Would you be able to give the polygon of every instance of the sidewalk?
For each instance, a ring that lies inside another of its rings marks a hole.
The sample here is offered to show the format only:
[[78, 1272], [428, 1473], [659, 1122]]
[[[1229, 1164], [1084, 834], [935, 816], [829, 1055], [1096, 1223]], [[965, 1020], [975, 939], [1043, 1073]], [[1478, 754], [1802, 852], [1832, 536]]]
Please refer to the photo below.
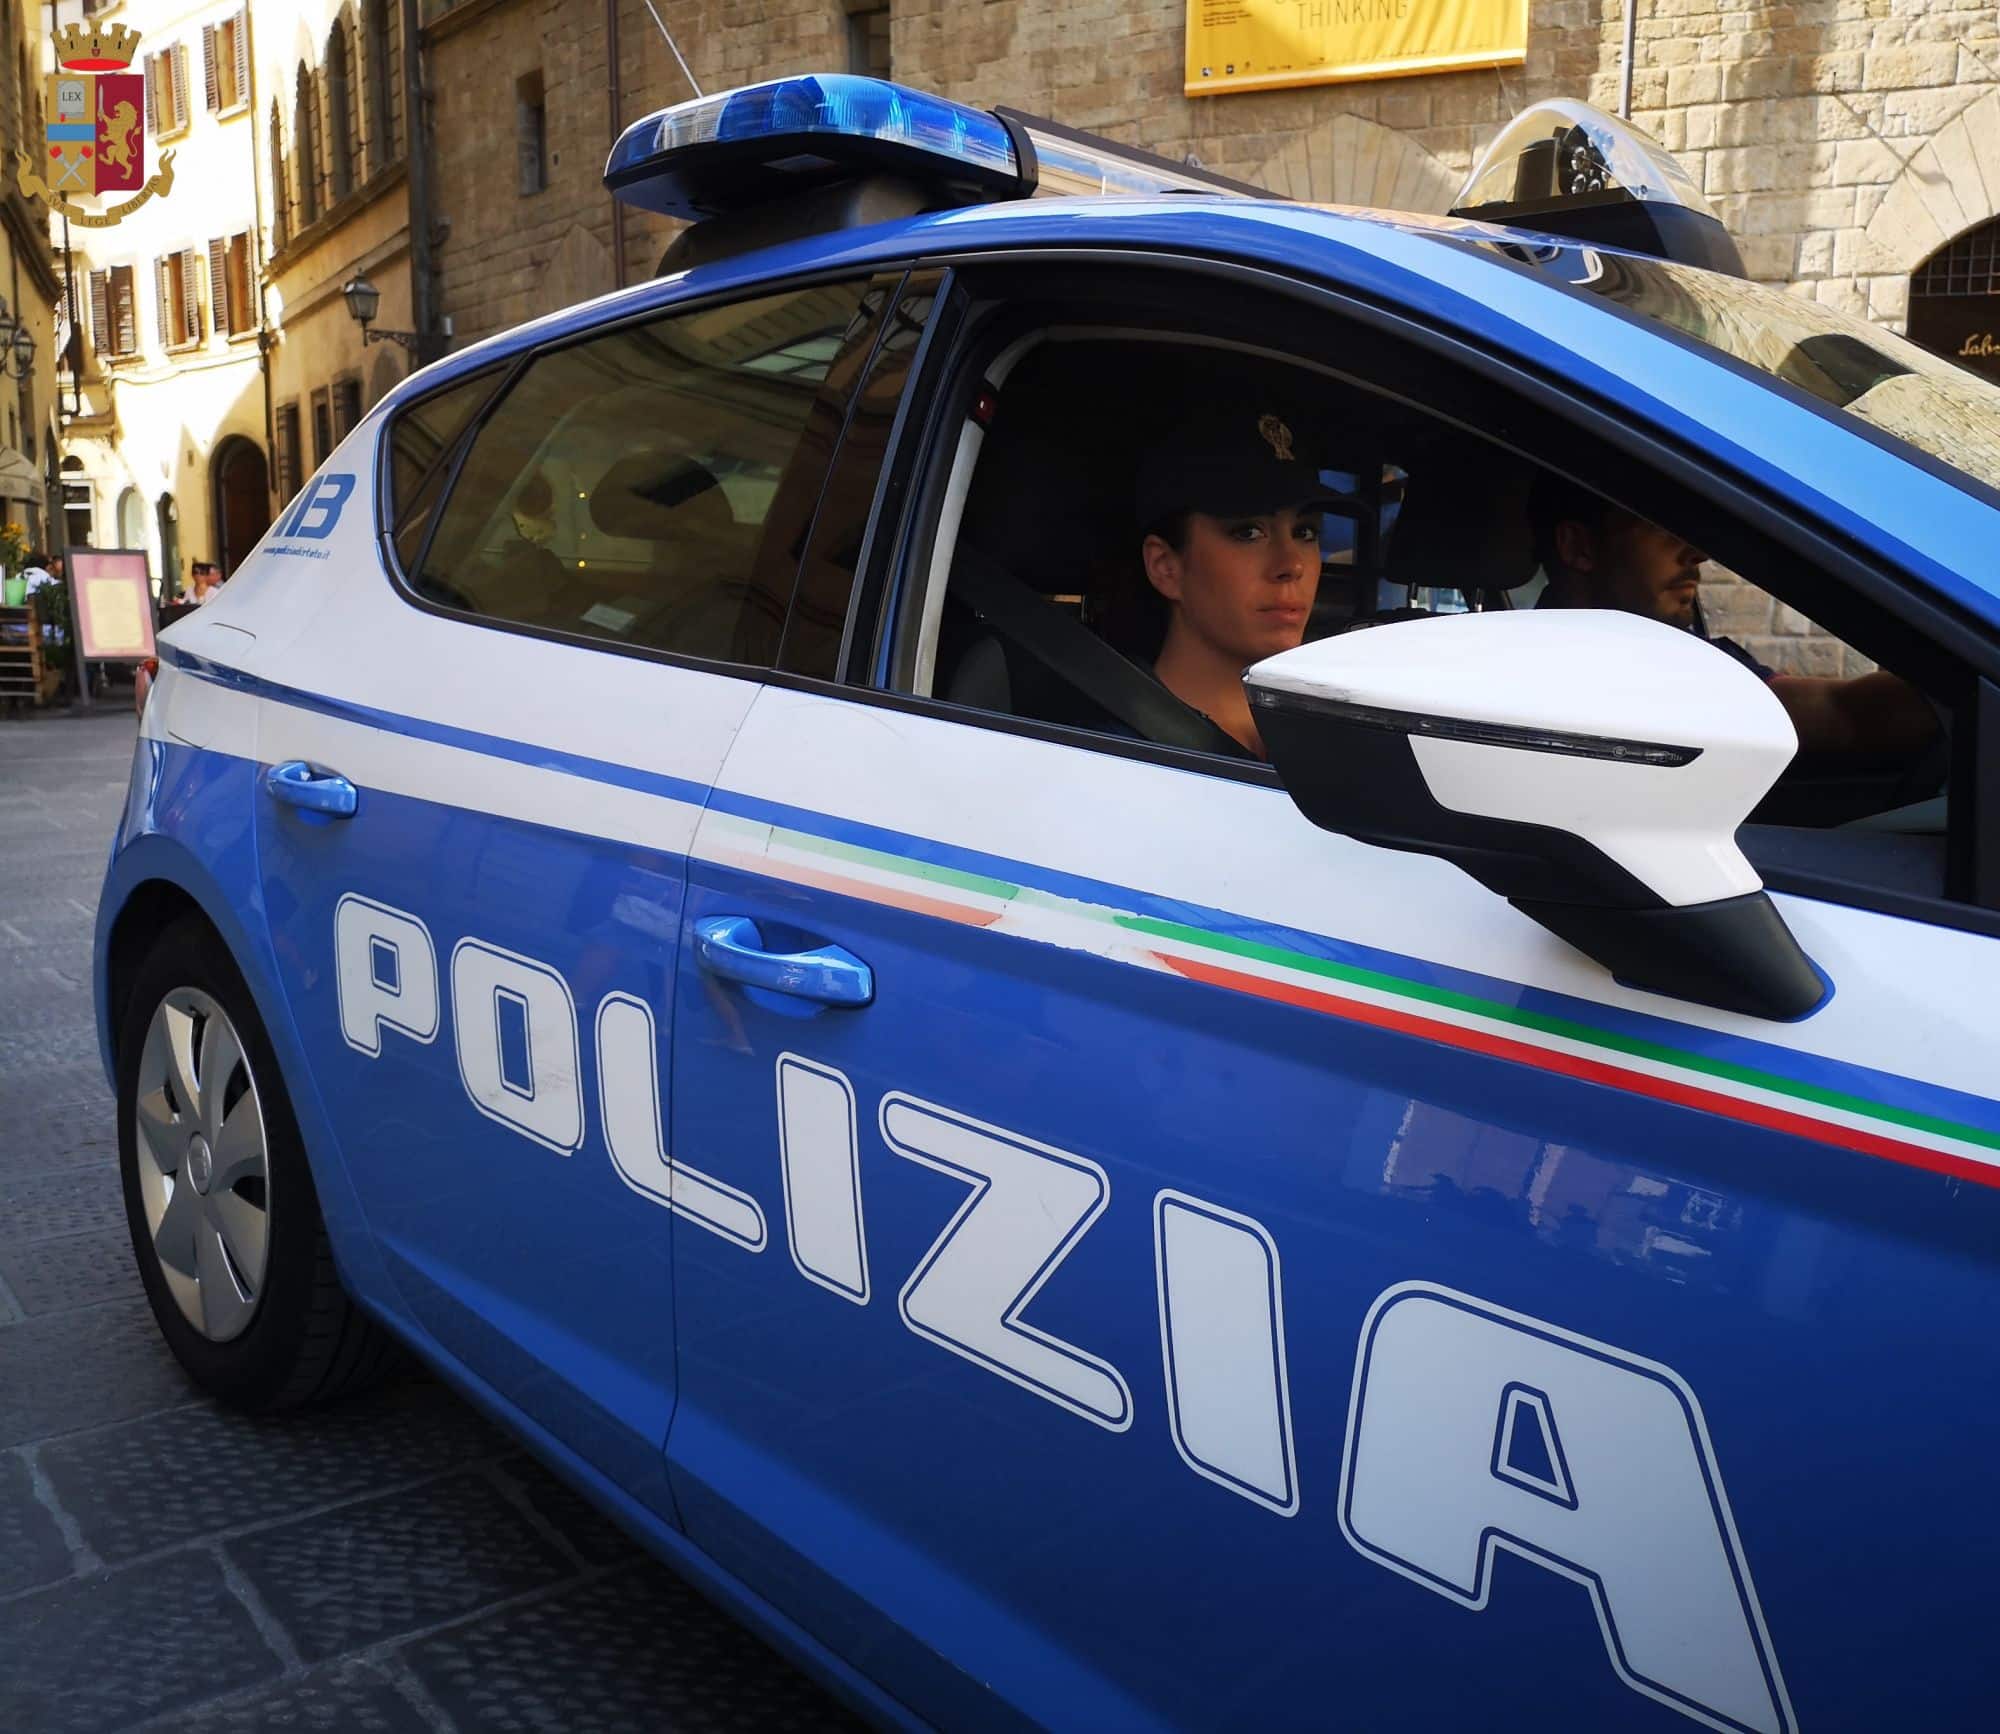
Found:
[[121, 811], [136, 729], [129, 709], [0, 725], [0, 1728], [14, 1734], [311, 1729], [336, 1734], [820, 1729], [848, 1725], [843, 1713], [774, 1654], [674, 1578], [438, 1384], [414, 1373], [352, 1402], [274, 1421], [249, 1421], [198, 1398], [167, 1353], [142, 1295], [124, 1223], [112, 1104], [97, 1061], [89, 977], [94, 908], [110, 836]]

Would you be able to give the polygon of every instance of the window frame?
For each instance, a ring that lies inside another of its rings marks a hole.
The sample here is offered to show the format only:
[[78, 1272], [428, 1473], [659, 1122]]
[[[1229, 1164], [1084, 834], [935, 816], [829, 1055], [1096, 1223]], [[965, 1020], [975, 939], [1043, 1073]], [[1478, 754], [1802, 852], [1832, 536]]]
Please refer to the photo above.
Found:
[[[1770, 864], [1759, 869], [1771, 890], [2000, 937], [2000, 789], [1980, 797], [1978, 769], [1995, 785], [2000, 731], [2000, 631], [1814, 523], [1795, 505], [1722, 472], [1704, 452], [1674, 444], [1518, 357], [1311, 279], [1229, 261], [1087, 246], [1020, 252], [978, 252], [949, 259], [973, 303], [954, 338], [911, 383], [902, 410], [910, 428], [884, 468], [877, 488], [889, 488], [898, 470], [904, 503], [896, 522], [879, 526], [856, 583], [848, 637], [856, 652], [840, 669], [839, 692], [861, 702], [1218, 776], [1283, 787], [1271, 766], [959, 706], [885, 688], [884, 660], [904, 594], [929, 574], [937, 507], [986, 356], [979, 335], [991, 309], [1066, 298], [1084, 284], [1125, 283], [1098, 290], [1109, 311], [1127, 307], [1135, 272], [1153, 286], [1173, 282], [1185, 330], [1201, 329], [1188, 308], [1220, 289], [1240, 306], [1255, 299], [1322, 332], [1343, 325], [1384, 341], [1402, 357], [1450, 366], [1540, 424], [1566, 429], [1569, 449], [1586, 455], [1576, 478], [1613, 497], [1684, 496], [1734, 528], [1724, 541], [1782, 550], [1784, 558], [1759, 570], [1813, 568], [1829, 579], [1840, 605], [1813, 604], [1813, 619], [1852, 642], [1849, 620], [1864, 618], [1867, 653], [1880, 651], [1885, 626], [1896, 648], [1921, 647], [1917, 661], [1949, 670], [1955, 693], [1945, 892], [1916, 893]], [[1447, 423], [1433, 403], [1383, 385], [1385, 362], [1366, 348], [1367, 362], [1342, 374], [1409, 401]], [[1512, 439], [1508, 446], [1533, 463], [1552, 443]], [[1321, 336], [1303, 352], [1318, 357], [1340, 352]], [[1617, 485], [1624, 476], [1642, 480], [1637, 491]], [[1783, 602], [1792, 594], [1757, 579]], [[1482, 434], [1476, 417], [1457, 424]], [[827, 683], [791, 677], [820, 691]]]
[[[504, 403], [524, 373], [540, 359], [621, 331], [673, 318], [696, 316], [709, 309], [832, 285], [860, 283], [865, 291], [883, 288], [882, 308], [854, 343], [864, 354], [840, 409], [841, 431], [825, 454], [811, 493], [814, 513], [845, 447], [847, 417], [865, 385], [890, 316], [901, 299], [910, 268], [900, 260], [877, 265], [820, 267], [785, 276], [736, 283], [713, 292], [666, 299], [588, 327], [551, 336], [487, 364], [498, 377], [484, 402], [411, 490], [420, 493], [434, 469], [444, 466], [443, 482], [412, 564], [420, 572], [469, 452], [492, 415]], [[419, 595], [396, 547], [392, 455], [396, 424], [415, 406], [459, 387], [484, 370], [474, 367], [398, 404], [375, 442], [373, 488], [378, 553], [395, 593], [404, 603], [423, 612], [467, 625], [675, 667], [826, 689], [835, 683], [782, 674], [778, 667], [734, 662], [465, 611]], [[793, 564], [792, 591], [780, 629], [779, 657], [791, 622], [805, 550], [802, 546]], [[796, 446], [777, 485], [782, 494], [792, 482], [803, 450]]]

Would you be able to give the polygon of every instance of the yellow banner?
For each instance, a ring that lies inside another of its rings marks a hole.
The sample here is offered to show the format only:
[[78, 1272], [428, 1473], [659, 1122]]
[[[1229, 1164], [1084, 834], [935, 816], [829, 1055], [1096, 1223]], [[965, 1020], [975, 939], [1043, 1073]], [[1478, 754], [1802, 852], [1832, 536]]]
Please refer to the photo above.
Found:
[[1187, 0], [1185, 92], [1193, 96], [1515, 64], [1525, 60], [1528, 0]]

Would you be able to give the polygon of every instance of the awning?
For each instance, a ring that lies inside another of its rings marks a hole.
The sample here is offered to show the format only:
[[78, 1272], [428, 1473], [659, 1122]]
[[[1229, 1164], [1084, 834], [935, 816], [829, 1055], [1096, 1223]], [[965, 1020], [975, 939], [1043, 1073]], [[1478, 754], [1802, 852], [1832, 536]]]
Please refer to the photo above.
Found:
[[32, 462], [21, 452], [15, 448], [0, 447], [0, 499], [27, 501], [38, 506], [45, 504], [46, 490]]

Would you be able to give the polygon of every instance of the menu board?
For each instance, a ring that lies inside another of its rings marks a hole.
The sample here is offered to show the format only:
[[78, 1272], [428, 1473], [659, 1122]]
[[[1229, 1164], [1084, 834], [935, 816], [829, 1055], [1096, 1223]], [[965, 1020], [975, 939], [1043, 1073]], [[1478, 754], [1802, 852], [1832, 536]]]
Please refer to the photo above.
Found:
[[1527, 0], [1187, 0], [1185, 93], [1195, 96], [1514, 64], [1525, 61], [1528, 15]]
[[146, 556], [143, 552], [94, 550], [72, 547], [64, 556], [84, 658], [93, 661], [140, 661], [155, 655], [153, 608]]

